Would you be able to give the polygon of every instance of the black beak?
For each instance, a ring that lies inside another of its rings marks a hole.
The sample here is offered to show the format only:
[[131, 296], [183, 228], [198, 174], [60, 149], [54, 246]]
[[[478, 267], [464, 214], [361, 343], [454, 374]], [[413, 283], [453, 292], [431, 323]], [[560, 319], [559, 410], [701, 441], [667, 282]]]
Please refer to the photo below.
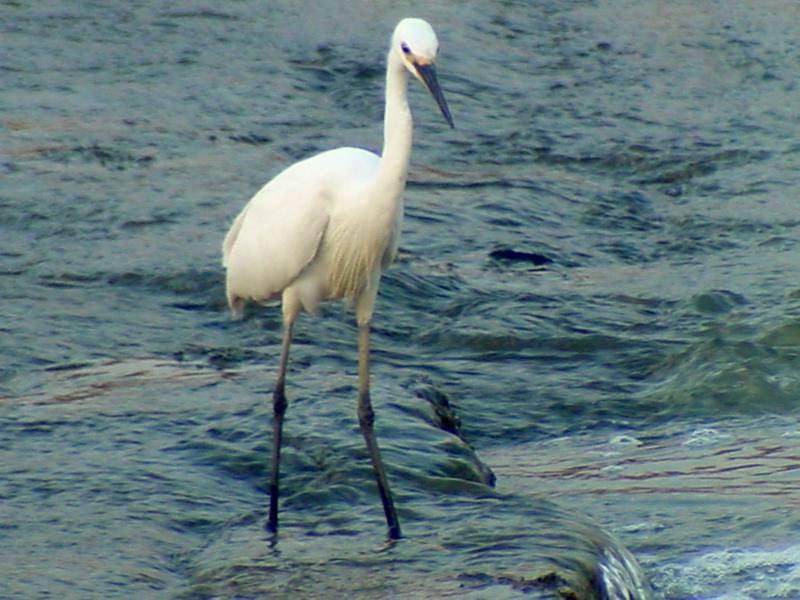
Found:
[[417, 73], [429, 91], [436, 101], [440, 109], [442, 114], [451, 128], [454, 128], [454, 124], [446, 101], [437, 79], [435, 67], [431, 64], [420, 65], [414, 64]]

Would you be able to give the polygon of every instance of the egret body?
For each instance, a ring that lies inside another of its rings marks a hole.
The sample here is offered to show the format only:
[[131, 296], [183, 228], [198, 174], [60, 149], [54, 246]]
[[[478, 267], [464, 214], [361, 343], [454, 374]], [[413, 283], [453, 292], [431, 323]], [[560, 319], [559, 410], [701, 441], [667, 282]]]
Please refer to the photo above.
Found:
[[240, 314], [247, 300], [262, 301], [282, 297], [283, 339], [273, 403], [274, 412], [268, 529], [278, 531], [279, 466], [283, 418], [286, 409], [285, 378], [293, 325], [301, 310], [314, 314], [322, 301], [344, 298], [352, 302], [358, 327], [358, 421], [371, 458], [387, 522], [389, 538], [400, 538], [400, 528], [373, 428], [374, 416], [369, 393], [369, 329], [382, 270], [392, 262], [398, 248], [403, 211], [402, 195], [405, 186], [412, 141], [412, 118], [406, 97], [409, 72], [427, 87], [451, 128], [454, 124], [433, 67], [439, 44], [431, 26], [421, 19], [400, 20], [393, 34], [387, 59], [383, 150], [380, 156], [362, 149], [346, 147], [324, 152], [289, 166], [258, 191], [234, 221], [223, 242], [223, 263], [226, 269], [226, 294], [231, 311]]

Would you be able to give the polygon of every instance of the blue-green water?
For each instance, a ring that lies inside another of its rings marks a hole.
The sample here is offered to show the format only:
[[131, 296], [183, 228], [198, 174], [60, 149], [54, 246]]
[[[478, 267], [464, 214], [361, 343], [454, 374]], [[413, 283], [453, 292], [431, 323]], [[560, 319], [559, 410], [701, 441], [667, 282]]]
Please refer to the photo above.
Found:
[[[797, 76], [800, 10], [794, 2], [573, 2], [314, 3], [244, 1], [219, 7], [190, 3], [5, 3], [0, 8], [0, 561], [2, 598], [555, 597], [568, 587], [588, 598], [595, 570], [624, 545], [640, 563], [660, 598], [800, 598], [800, 246]], [[266, 180], [296, 159], [340, 144], [380, 147], [384, 56], [393, 24], [408, 14], [428, 18], [440, 37], [439, 75], [458, 128], [451, 132], [419, 86], [410, 92], [416, 127], [400, 256], [383, 278], [373, 329], [373, 393], [378, 431], [406, 538], [386, 547], [383, 517], [355, 416], [355, 328], [346, 307], [327, 305], [321, 318], [299, 320], [289, 376], [281, 535], [274, 544], [264, 531], [272, 388], [280, 339], [280, 311], [272, 305], [233, 321], [226, 311], [219, 245], [232, 218]], [[460, 437], [442, 429], [430, 399], [447, 397], [460, 421]], [[480, 460], [497, 474], [496, 489], [487, 488]]]

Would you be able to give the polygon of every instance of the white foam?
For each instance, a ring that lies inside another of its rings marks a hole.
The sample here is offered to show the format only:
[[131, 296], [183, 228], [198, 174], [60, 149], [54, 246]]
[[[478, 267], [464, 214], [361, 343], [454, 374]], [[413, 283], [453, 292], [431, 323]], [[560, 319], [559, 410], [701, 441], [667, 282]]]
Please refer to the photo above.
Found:
[[669, 597], [700, 597], [712, 600], [760, 600], [800, 598], [800, 544], [786, 548], [770, 550], [766, 549], [730, 549], [714, 551], [697, 556], [684, 565], [671, 565], [655, 577], [670, 582], [662, 591]]
[[713, 428], [703, 428], [692, 431], [689, 435], [688, 439], [683, 442], [683, 446], [698, 446], [703, 447], [716, 445], [731, 438], [731, 434], [725, 433]]
[[609, 443], [613, 446], [628, 447], [638, 447], [643, 445], [642, 441], [632, 436], [621, 434], [623, 435], [618, 435], [612, 438]]

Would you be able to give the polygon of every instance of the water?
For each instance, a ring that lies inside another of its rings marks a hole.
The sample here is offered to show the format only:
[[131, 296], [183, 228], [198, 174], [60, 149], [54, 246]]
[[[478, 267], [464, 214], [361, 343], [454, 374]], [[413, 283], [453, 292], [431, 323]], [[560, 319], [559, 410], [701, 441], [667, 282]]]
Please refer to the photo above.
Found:
[[[239, 3], [221, 8], [192, 3], [4, 3], [0, 9], [0, 331], [0, 598], [244, 597], [557, 597], [561, 589], [592, 598], [602, 568], [635, 577], [633, 555], [662, 598], [800, 598], [798, 496], [800, 297], [796, 81], [800, 9], [792, 2], [575, 2], [458, 2], [421, 8], [404, 2]], [[378, 430], [406, 539], [386, 547], [383, 518], [355, 419], [355, 329], [346, 308], [327, 306], [321, 319], [300, 319], [289, 377], [282, 534], [275, 545], [264, 532], [271, 390], [280, 337], [279, 310], [267, 306], [236, 322], [226, 313], [219, 245], [230, 221], [257, 188], [292, 160], [345, 143], [377, 148], [381, 139], [383, 57], [394, 22], [411, 13], [431, 20], [441, 38], [440, 77], [458, 128], [451, 132], [419, 85], [410, 94], [417, 127], [399, 261], [384, 275], [373, 328], [373, 391]], [[433, 405], [446, 397], [461, 424], [456, 435], [443, 429]], [[487, 465], [498, 478], [490, 489]]]

